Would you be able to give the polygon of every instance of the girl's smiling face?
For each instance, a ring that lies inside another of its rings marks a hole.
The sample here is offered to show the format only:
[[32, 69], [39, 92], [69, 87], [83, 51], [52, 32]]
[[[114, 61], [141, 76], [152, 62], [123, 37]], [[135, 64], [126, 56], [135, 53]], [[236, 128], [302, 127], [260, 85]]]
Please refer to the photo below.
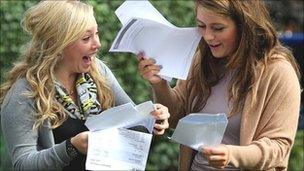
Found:
[[83, 37], [70, 45], [64, 49], [63, 54], [63, 60], [62, 60], [60, 65], [64, 65], [67, 69], [74, 73], [86, 73], [90, 71], [91, 66], [93, 58], [101, 46], [98, 34], [98, 27], [96, 21], [86, 30], [86, 31]]
[[215, 13], [200, 6], [198, 6], [197, 9], [197, 24], [202, 35], [202, 36], [207, 43], [214, 57], [218, 58], [222, 58], [229, 57], [233, 55], [237, 48], [239, 43], [238, 40], [238, 30], [233, 20], [229, 18]]

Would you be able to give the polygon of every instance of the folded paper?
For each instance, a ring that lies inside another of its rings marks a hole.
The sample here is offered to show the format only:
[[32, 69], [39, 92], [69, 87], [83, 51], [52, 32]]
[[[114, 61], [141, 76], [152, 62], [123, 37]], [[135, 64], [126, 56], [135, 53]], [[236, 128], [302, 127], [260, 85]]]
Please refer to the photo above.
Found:
[[171, 140], [186, 146], [190, 147], [195, 150], [197, 150], [202, 147], [219, 145], [221, 143], [228, 121], [225, 113], [214, 114], [198, 113], [189, 114], [189, 115], [179, 120], [178, 124], [171, 138]]

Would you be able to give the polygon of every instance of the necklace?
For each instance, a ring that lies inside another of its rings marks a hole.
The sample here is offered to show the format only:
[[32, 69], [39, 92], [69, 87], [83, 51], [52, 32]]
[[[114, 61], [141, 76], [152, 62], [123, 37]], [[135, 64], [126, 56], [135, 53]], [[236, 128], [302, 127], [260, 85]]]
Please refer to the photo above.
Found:
[[72, 90], [65, 88], [66, 92], [67, 90], [67, 95], [73, 95], [74, 94], [74, 90]]
[[75, 93], [73, 92], [75, 91], [72, 90], [68, 91], [68, 93], [69, 95], [73, 95]]

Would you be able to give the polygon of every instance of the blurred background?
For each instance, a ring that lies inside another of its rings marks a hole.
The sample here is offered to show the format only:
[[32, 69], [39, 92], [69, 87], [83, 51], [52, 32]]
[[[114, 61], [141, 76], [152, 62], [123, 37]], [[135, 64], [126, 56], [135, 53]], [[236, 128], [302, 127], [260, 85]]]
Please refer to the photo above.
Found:
[[[114, 12], [123, 1], [121, 0], [97, 0], [88, 2], [94, 6], [96, 18], [99, 25], [100, 36], [102, 47], [99, 54], [100, 58], [107, 63], [116, 76], [118, 80], [130, 97], [137, 103], [140, 103], [152, 99], [150, 88], [148, 84], [142, 80], [137, 70], [137, 63], [135, 55], [126, 53], [109, 53], [110, 46], [121, 26], [119, 21]], [[29, 1], [25, 0], [21, 1], [11, 0], [0, 0], [0, 15], [0, 83], [3, 82], [5, 73], [10, 69], [13, 63], [17, 61], [24, 44], [29, 41], [29, 37], [21, 30], [20, 23], [24, 11], [39, 1], [33, 0]], [[303, 0], [265, 0], [269, 8], [271, 16], [279, 33], [282, 43], [291, 48], [303, 72], [304, 66], [304, 55], [303, 51], [304, 47], [303, 24]], [[146, 168], [146, 170], [177, 170], [179, 145], [169, 141], [167, 137], [171, 135], [173, 130], [167, 130], [164, 136], [154, 137], [152, 143]], [[195, 26], [194, 4], [192, 0], [175, 0], [157, 1], [150, 1], [165, 17], [169, 21], [173, 24], [179, 27], [188, 27]], [[304, 126], [304, 106], [302, 100], [301, 105], [301, 113], [295, 143], [292, 150], [288, 170], [304, 170], [304, 136], [303, 132]], [[0, 152], [1, 156], [0, 165], [0, 170], [12, 170], [10, 158], [6, 151], [2, 135], [2, 131], [0, 131]], [[303, 88], [303, 77], [301, 83]], [[170, 84], [174, 85], [175, 81]]]

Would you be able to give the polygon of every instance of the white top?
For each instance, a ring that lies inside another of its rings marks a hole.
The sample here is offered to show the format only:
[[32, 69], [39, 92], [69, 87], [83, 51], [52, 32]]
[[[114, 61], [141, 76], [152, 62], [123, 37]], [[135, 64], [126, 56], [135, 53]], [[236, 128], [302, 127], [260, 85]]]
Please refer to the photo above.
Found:
[[[201, 113], [215, 113], [213, 114], [220, 113], [228, 113], [228, 94], [227, 90], [229, 82], [231, 78], [230, 74], [222, 79], [221, 79], [218, 84], [211, 88], [211, 92], [210, 96], [207, 101], [205, 106], [201, 111]], [[228, 118], [228, 122], [226, 130], [223, 137], [222, 144], [239, 145], [240, 137], [240, 122], [241, 116], [239, 113]], [[206, 158], [201, 154], [203, 153], [197, 153], [194, 158], [191, 168], [191, 170], [220, 170], [208, 166], [208, 162]], [[229, 166], [224, 170], [240, 170]]]

